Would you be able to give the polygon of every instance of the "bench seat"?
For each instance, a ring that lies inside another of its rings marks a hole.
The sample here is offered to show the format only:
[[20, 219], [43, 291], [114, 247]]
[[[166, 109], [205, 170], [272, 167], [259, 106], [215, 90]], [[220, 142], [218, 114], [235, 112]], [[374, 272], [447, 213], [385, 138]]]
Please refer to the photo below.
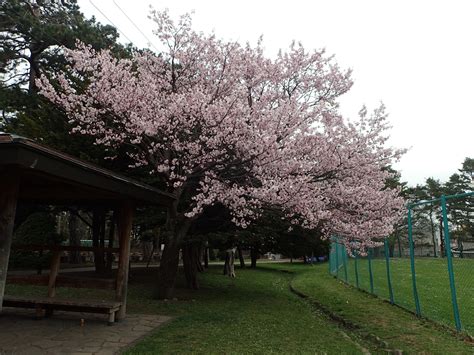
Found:
[[5, 295], [3, 299], [3, 307], [31, 308], [36, 309], [38, 318], [40, 317], [44, 309], [47, 315], [52, 315], [53, 310], [57, 310], [78, 312], [97, 313], [108, 314], [108, 324], [111, 325], [115, 322], [115, 313], [121, 308], [121, 302], [109, 301], [84, 300], [41, 297], [31, 296], [32, 297], [11, 296]]

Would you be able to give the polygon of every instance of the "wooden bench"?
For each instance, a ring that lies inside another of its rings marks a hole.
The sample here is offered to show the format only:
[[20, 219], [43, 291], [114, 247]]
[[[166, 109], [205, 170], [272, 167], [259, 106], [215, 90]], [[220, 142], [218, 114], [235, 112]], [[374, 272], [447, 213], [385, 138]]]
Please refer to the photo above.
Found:
[[115, 321], [115, 313], [121, 308], [121, 302], [101, 301], [77, 300], [43, 297], [29, 297], [9, 296], [5, 295], [3, 299], [3, 307], [10, 307], [31, 308], [36, 309], [36, 314], [38, 318], [42, 318], [44, 310], [46, 316], [51, 316], [54, 310], [107, 314], [108, 316], [108, 325], [112, 325]]
[[[53, 251], [49, 275], [9, 275], [7, 278], [8, 282], [25, 284], [48, 285], [48, 291], [47, 297], [28, 297], [4, 296], [3, 307], [10, 307], [31, 308], [36, 309], [38, 318], [43, 316], [43, 310], [46, 316], [51, 316], [54, 310], [58, 310], [79, 312], [102, 313], [108, 315], [108, 324], [112, 325], [116, 319], [125, 317], [126, 293], [126, 277], [123, 272], [128, 272], [128, 263], [119, 264], [119, 269], [115, 280], [111, 279], [79, 277], [64, 275], [59, 275], [62, 251], [78, 250], [112, 252], [119, 252], [120, 248], [83, 247], [22, 245], [16, 248], [20, 250], [49, 250]], [[81, 288], [95, 288], [116, 290], [116, 301], [99, 301], [55, 298], [57, 286], [63, 286]]]

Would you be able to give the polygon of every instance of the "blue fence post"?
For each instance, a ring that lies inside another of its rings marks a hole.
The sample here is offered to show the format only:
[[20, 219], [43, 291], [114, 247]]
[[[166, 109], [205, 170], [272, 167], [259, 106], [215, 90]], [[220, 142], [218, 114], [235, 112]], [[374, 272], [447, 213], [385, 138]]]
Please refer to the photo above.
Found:
[[421, 312], [419, 298], [416, 285], [416, 275], [415, 271], [414, 252], [414, 247], [412, 231], [412, 219], [411, 208], [409, 205], [408, 210], [407, 218], [408, 220], [408, 237], [409, 241], [410, 259], [411, 270], [412, 278], [413, 292], [416, 312], [417, 316], [421, 316]]
[[342, 255], [344, 271], [344, 277], [346, 284], [348, 281], [347, 262], [347, 250], [345, 246], [341, 246], [343, 247], [343, 255]]
[[447, 214], [446, 201], [446, 197], [442, 194], [441, 199], [444, 233], [445, 248], [448, 266], [448, 270], [453, 310], [456, 329], [459, 331], [461, 330], [461, 323], [460, 319], [456, 293], [454, 273], [453, 269], [452, 260], [452, 254], [450, 242], [449, 228]]
[[373, 295], [374, 293], [374, 284], [372, 268], [372, 254], [373, 250], [369, 248], [368, 253], [368, 263], [369, 271], [370, 287], [370, 291]]
[[335, 245], [335, 256], [336, 254], [335, 261], [336, 264], [335, 267], [336, 275], [335, 273], [336, 278], [338, 278], [339, 270], [339, 250], [338, 243], [336, 240]]
[[354, 261], [355, 273], [356, 287], [359, 288], [359, 282], [358, 265], [358, 253], [356, 250], [355, 255]]
[[332, 271], [333, 253], [334, 244], [335, 243], [331, 242], [330, 247], [328, 258], [328, 260], [329, 274], [332, 275]]
[[389, 294], [390, 303], [394, 305], [394, 299], [392, 286], [391, 279], [390, 268], [390, 264], [389, 247], [387, 238], [385, 238], [384, 241], [384, 247], [386, 263], [387, 280], [388, 284]]

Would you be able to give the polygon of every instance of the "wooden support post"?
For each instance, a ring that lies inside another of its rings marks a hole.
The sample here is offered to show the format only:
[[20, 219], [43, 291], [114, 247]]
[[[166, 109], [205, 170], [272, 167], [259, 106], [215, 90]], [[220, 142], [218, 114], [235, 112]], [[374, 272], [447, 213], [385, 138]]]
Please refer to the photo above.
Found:
[[43, 319], [44, 315], [45, 315], [43, 307], [39, 304], [36, 304], [35, 307], [35, 318], [36, 320], [40, 320]]
[[124, 318], [126, 314], [126, 306], [128, 283], [129, 262], [130, 252], [130, 239], [132, 227], [133, 214], [134, 210], [133, 205], [129, 202], [121, 204], [117, 212], [117, 225], [119, 241], [119, 262], [116, 281], [116, 300], [122, 303], [115, 319], [120, 320]]
[[[9, 260], [12, 238], [17, 203], [18, 189], [18, 179], [6, 178], [0, 178], [0, 313], [2, 309], [3, 299], [5, 290], [5, 286]], [[6, 174], [4, 171], [2, 174]]]
[[115, 320], [115, 313], [117, 313], [113, 311], [109, 313], [108, 318], [108, 325], [110, 326], [114, 324]]
[[59, 250], [55, 250], [51, 262], [51, 263], [48, 286], [48, 297], [55, 297], [56, 291], [56, 280], [59, 272], [60, 264], [60, 259], [61, 253]]

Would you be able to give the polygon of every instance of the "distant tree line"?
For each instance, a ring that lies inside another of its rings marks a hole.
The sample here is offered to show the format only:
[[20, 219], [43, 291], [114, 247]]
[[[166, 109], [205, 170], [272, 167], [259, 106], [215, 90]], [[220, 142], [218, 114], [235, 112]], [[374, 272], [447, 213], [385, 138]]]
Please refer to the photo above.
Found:
[[[443, 195], [456, 195], [474, 191], [474, 158], [466, 157], [458, 171], [453, 173], [447, 181], [443, 182], [432, 177], [426, 179], [425, 183], [410, 187], [400, 180], [400, 176], [389, 183], [399, 187], [402, 195], [408, 203], [439, 199]], [[420, 206], [413, 209], [413, 228], [415, 244], [433, 247], [433, 256], [445, 255], [444, 234], [441, 208], [440, 201]], [[474, 241], [474, 196], [470, 196], [461, 198], [447, 199], [448, 220], [451, 239], [456, 240], [461, 246], [463, 241]], [[396, 227], [395, 231], [390, 238], [391, 253], [396, 253], [400, 244], [407, 248], [407, 221], [406, 216]], [[436, 237], [440, 237], [439, 246]]]

